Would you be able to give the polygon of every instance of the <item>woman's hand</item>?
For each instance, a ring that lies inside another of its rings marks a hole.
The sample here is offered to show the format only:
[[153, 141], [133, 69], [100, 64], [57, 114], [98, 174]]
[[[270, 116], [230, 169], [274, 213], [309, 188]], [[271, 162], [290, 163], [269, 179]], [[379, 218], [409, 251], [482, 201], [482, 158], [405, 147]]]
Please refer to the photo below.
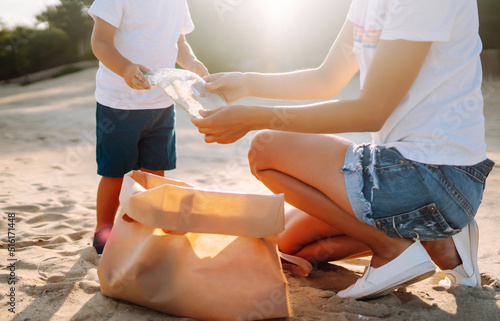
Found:
[[143, 73], [147, 73], [151, 70], [141, 65], [130, 63], [125, 66], [123, 74], [123, 77], [128, 86], [133, 89], [140, 90], [148, 90], [152, 88], [145, 77]]
[[191, 120], [194, 125], [198, 127], [199, 132], [205, 135], [205, 142], [210, 143], [228, 144], [233, 143], [245, 136], [249, 131], [260, 128], [254, 128], [251, 106], [238, 105], [236, 106], [226, 106], [218, 109], [207, 111], [200, 111], [200, 114], [203, 118], [192, 117]]
[[210, 75], [203, 79], [208, 83], [204, 86], [209, 90], [218, 92], [228, 103], [232, 102], [244, 97], [248, 96], [248, 89], [245, 83], [243, 73], [233, 72], [231, 73], [222, 73]]

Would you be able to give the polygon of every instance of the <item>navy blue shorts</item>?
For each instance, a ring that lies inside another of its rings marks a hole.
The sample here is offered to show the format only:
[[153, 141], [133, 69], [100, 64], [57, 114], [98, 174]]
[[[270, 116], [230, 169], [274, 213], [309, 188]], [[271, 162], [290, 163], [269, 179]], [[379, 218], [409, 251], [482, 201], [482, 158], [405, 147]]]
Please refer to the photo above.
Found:
[[107, 177], [123, 177], [127, 172], [144, 168], [153, 171], [174, 169], [176, 165], [175, 112], [174, 105], [167, 108], [142, 110], [124, 110], [107, 107], [97, 103], [96, 114], [96, 159], [98, 167], [98, 174]]
[[359, 219], [383, 231], [389, 236], [427, 240], [447, 238], [457, 233], [473, 219], [481, 202], [486, 179], [494, 164], [489, 158], [473, 166], [429, 165], [405, 159], [396, 149], [368, 144], [362, 145], [351, 145], [346, 154], [345, 163], [342, 169], [351, 206]]

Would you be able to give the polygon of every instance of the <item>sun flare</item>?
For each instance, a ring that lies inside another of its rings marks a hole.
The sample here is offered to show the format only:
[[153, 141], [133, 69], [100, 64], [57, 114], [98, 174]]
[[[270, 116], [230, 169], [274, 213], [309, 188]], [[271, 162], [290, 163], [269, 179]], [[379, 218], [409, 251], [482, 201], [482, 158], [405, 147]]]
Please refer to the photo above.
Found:
[[286, 27], [287, 24], [291, 23], [296, 17], [300, 8], [301, 2], [300, 0], [267, 0], [263, 6], [264, 14], [266, 17], [266, 23], [268, 27], [273, 28], [277, 28]]

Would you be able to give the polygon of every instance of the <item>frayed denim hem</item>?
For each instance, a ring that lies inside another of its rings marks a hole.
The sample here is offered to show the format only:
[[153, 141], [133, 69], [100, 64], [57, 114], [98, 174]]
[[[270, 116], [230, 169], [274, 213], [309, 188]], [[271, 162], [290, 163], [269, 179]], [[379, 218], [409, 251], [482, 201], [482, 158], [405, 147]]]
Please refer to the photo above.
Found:
[[377, 176], [375, 172], [376, 160], [377, 146], [375, 145], [370, 145], [370, 161], [367, 169], [370, 175], [373, 185], [371, 189], [371, 194], [370, 199], [371, 197], [371, 202], [373, 202], [374, 192], [374, 190], [379, 189], [379, 181]]
[[[363, 193], [364, 182], [363, 177], [363, 168], [362, 164], [363, 152], [363, 145], [351, 145], [346, 154], [344, 165], [341, 170], [344, 175], [346, 189], [351, 206], [355, 214], [360, 221], [367, 223], [373, 226], [375, 225], [375, 221], [369, 217], [372, 215], [372, 210], [370, 202], [365, 197]], [[377, 188], [377, 184], [375, 180], [373, 189]], [[372, 153], [373, 156], [375, 152], [375, 148], [373, 148]], [[372, 162], [372, 173], [374, 166], [374, 162]]]

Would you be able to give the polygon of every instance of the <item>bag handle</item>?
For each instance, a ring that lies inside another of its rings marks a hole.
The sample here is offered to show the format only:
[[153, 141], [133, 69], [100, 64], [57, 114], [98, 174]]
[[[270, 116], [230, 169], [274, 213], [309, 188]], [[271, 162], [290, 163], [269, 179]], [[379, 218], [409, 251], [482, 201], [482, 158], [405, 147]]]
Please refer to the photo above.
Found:
[[149, 227], [172, 231], [219, 234], [260, 238], [277, 234], [284, 230], [284, 195], [262, 195], [215, 191], [203, 189], [178, 181], [143, 172], [133, 171], [125, 175], [120, 195], [120, 204], [125, 213], [134, 220]]
[[283, 252], [279, 251], [279, 256], [284, 260], [290, 263], [292, 264], [290, 264], [282, 263], [283, 267], [283, 269], [288, 270], [294, 274], [297, 275], [304, 277], [308, 276], [313, 269], [313, 268], [312, 264], [308, 261], [300, 257], [283, 253]]

